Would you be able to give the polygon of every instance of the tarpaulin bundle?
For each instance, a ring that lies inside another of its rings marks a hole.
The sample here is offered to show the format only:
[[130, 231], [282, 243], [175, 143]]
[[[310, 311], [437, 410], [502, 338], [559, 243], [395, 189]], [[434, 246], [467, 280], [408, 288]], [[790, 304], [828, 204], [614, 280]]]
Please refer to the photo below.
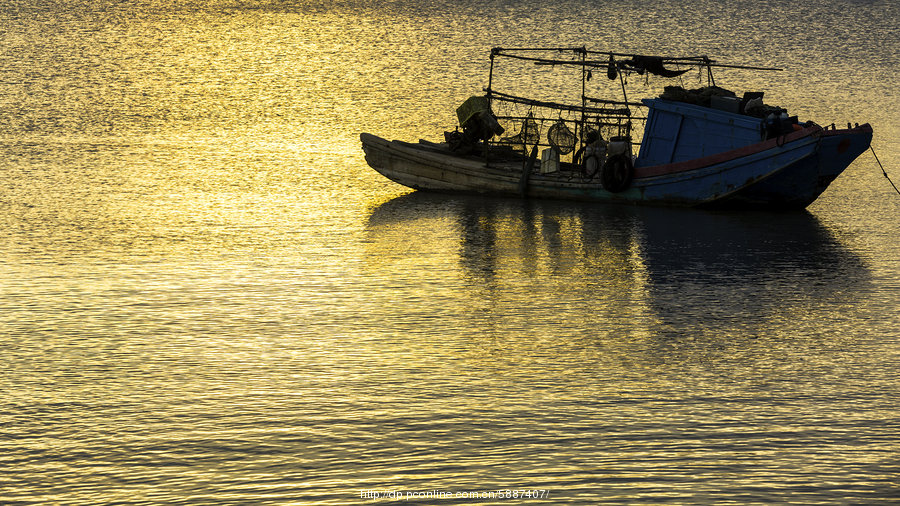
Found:
[[659, 76], [669, 78], [680, 76], [690, 69], [678, 70], [671, 70], [664, 67], [663, 57], [636, 55], [629, 59], [623, 61], [619, 64], [625, 69], [634, 71], [642, 75], [646, 72]]

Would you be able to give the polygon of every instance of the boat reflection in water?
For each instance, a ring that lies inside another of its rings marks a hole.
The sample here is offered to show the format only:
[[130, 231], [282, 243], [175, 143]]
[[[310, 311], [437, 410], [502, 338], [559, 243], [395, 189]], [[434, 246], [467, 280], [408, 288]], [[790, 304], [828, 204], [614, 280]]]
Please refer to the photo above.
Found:
[[437, 195], [414, 191], [373, 208], [368, 223], [368, 263], [374, 270], [392, 267], [408, 271], [410, 284], [433, 275], [431, 285], [459, 291], [448, 296], [468, 298], [471, 310], [503, 315], [506, 319], [518, 317], [524, 333], [536, 327], [548, 332], [585, 331], [606, 336], [747, 336], [815, 334], [848, 311], [859, 312], [871, 277], [865, 264], [810, 213], [715, 213], [697, 210], [632, 207], [593, 204]]

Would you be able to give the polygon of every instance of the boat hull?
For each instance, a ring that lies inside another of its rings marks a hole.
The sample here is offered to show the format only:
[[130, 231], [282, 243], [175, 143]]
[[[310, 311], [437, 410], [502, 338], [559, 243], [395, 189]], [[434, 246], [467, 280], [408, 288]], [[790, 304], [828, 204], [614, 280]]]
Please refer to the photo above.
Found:
[[823, 131], [818, 137], [816, 149], [812, 155], [794, 163], [770, 177], [735, 194], [717, 203], [721, 207], [798, 209], [806, 207], [818, 198], [827, 188], [859, 155], [869, 149], [872, 137], [872, 130], [867, 124], [855, 129]]
[[838, 175], [870, 145], [873, 130], [867, 125], [845, 130], [825, 130], [813, 127], [784, 136], [726, 152], [690, 161], [636, 168], [631, 186], [622, 192], [607, 192], [597, 180], [585, 181], [577, 175], [558, 172], [549, 174], [524, 173], [525, 158], [503, 161], [487, 161], [483, 158], [458, 156], [431, 143], [413, 144], [388, 140], [366, 133], [360, 136], [368, 164], [383, 175], [400, 184], [417, 190], [538, 198], [593, 201], [672, 206], [712, 206], [770, 208], [804, 208], [817, 198]]

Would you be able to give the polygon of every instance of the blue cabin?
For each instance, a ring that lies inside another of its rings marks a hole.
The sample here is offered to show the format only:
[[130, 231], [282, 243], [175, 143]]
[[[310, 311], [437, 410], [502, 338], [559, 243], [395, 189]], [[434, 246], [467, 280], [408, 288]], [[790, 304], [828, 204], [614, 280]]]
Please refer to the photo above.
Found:
[[685, 161], [715, 154], [760, 142], [766, 138], [765, 120], [724, 110], [657, 98], [641, 100], [648, 108], [648, 116], [638, 157], [635, 163], [636, 167], [652, 166]]

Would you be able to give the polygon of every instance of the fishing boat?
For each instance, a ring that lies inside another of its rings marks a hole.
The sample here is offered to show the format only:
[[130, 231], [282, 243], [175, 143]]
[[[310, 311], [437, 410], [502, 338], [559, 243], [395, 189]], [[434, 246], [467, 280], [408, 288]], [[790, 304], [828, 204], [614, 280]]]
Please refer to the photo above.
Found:
[[[673, 206], [781, 209], [805, 209], [871, 144], [872, 128], [867, 124], [837, 128], [834, 123], [824, 127], [788, 114], [786, 109], [764, 103], [764, 92], [748, 91], [741, 95], [716, 85], [713, 70], [722, 68], [772, 72], [782, 69], [721, 63], [704, 56], [682, 57], [652, 56], [595, 51], [580, 48], [491, 48], [488, 83], [483, 94], [472, 96], [456, 109], [458, 124], [454, 131], [445, 132], [443, 142], [388, 140], [366, 132], [359, 135], [368, 165], [393, 181], [416, 190]], [[646, 85], [651, 78], [674, 82], [657, 95], [637, 100], [630, 99], [628, 80]], [[524, 82], [527, 90], [551, 96], [527, 96], [505, 88], [501, 63], [513, 62], [513, 84]], [[570, 73], [576, 81], [575, 100], [568, 100], [558, 77], [549, 73], [558, 70]], [[694, 89], [683, 85], [691, 70], [697, 71], [701, 86]], [[617, 96], [594, 97], [592, 89], [612, 88]], [[530, 80], [523, 78], [530, 69], [537, 75]]]

